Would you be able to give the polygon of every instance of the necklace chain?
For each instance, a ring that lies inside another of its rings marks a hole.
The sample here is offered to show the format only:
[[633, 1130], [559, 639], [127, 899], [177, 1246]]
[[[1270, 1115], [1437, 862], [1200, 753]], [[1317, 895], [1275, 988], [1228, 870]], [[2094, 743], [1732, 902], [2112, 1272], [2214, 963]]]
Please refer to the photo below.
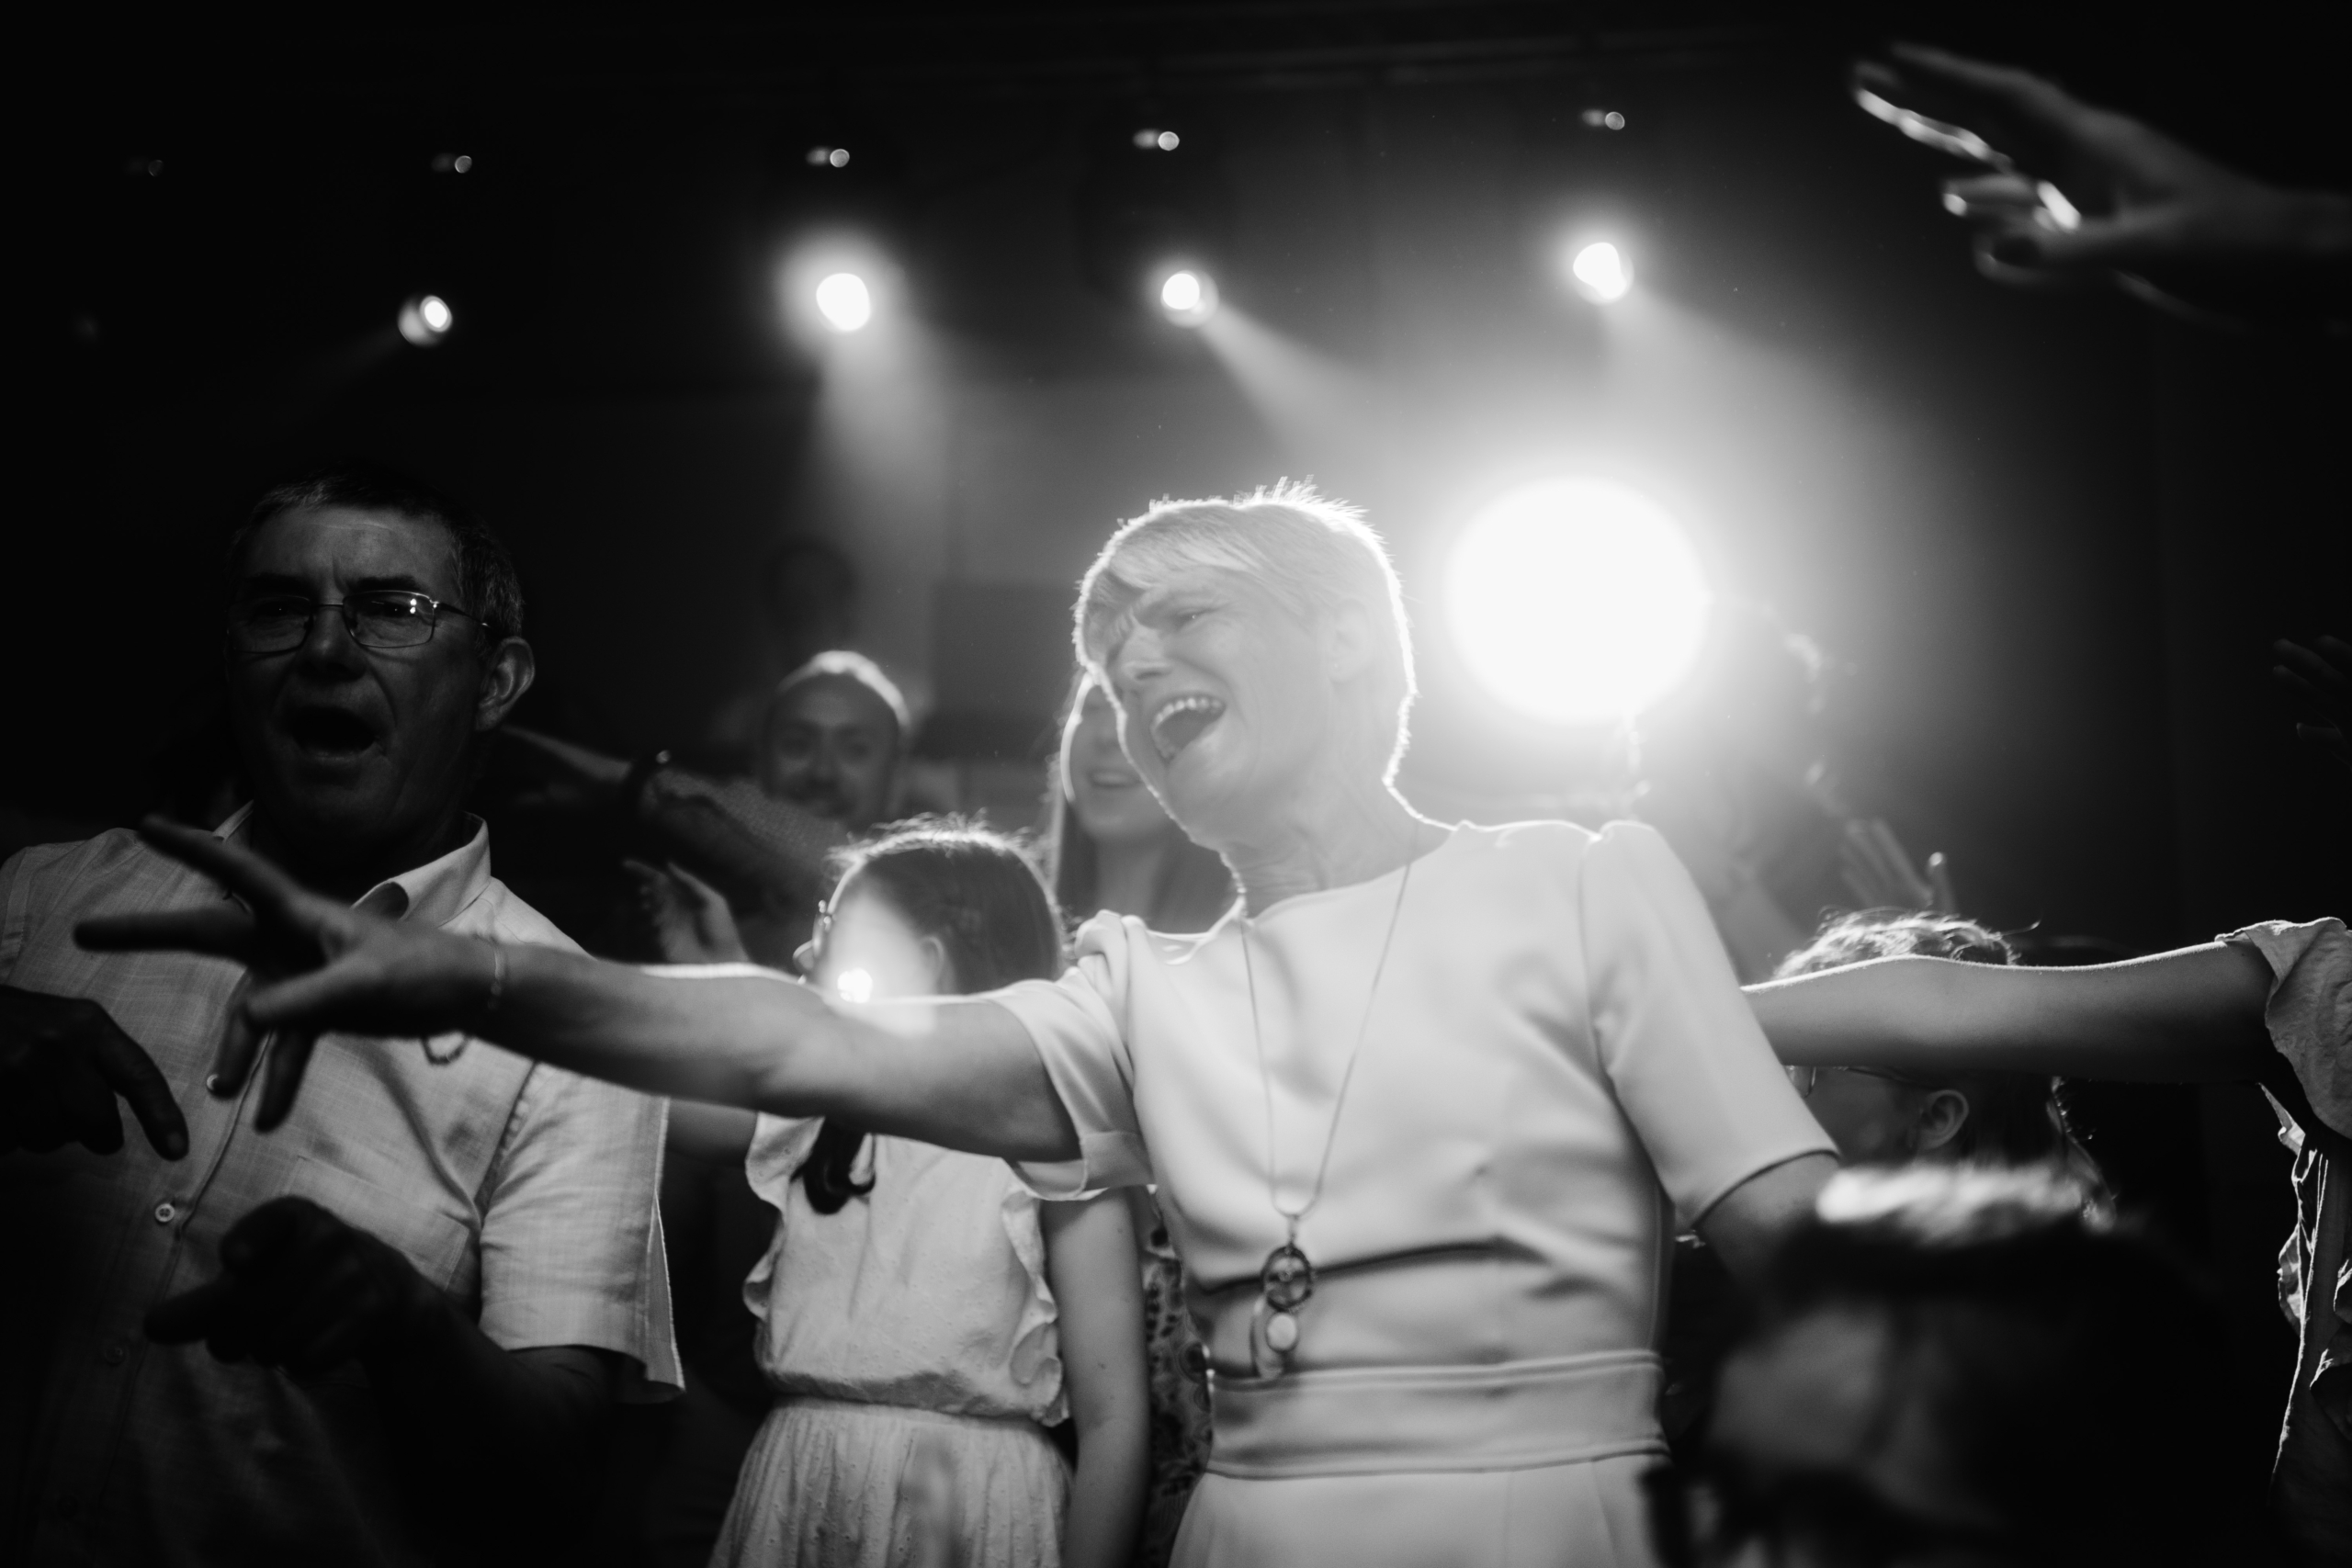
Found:
[[1418, 825], [1413, 829], [1398, 888], [1380, 949], [1357, 1034], [1340, 1083], [1312, 1186], [1305, 1203], [1295, 1211], [1283, 1207], [1279, 1195], [1278, 1147], [1275, 1138], [1271, 1077], [1267, 1070], [1250, 939], [1250, 919], [1245, 916], [1241, 923], [1242, 946], [1255, 1050], [1263, 1097], [1267, 1150], [1266, 1180], [1270, 1205], [1286, 1223], [1288, 1240], [1295, 1245], [1300, 1224], [1319, 1201], [1352, 1077], [1368, 1032], [1370, 1020], [1411, 878], [1419, 835]]

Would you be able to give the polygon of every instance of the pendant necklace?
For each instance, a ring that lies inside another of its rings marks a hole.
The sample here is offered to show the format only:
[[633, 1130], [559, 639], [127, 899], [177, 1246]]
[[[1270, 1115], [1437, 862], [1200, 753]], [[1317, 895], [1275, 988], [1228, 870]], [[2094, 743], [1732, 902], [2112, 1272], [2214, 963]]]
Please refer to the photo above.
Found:
[[1279, 1194], [1274, 1117], [1271, 1078], [1267, 1071], [1255, 979], [1250, 919], [1245, 917], [1240, 926], [1253, 1037], [1265, 1111], [1269, 1204], [1285, 1223], [1285, 1239], [1268, 1254], [1261, 1271], [1261, 1290], [1252, 1318], [1252, 1356], [1261, 1376], [1285, 1371], [1300, 1336], [1299, 1312], [1315, 1292], [1316, 1270], [1298, 1243], [1301, 1223], [1320, 1200], [1348, 1091], [1365, 1041], [1374, 1007], [1410, 882], [1419, 834], [1417, 822], [1369, 988], [1355, 1043], [1343, 1070], [1313, 1183], [1305, 1202], [1295, 1209], [1283, 1207]]

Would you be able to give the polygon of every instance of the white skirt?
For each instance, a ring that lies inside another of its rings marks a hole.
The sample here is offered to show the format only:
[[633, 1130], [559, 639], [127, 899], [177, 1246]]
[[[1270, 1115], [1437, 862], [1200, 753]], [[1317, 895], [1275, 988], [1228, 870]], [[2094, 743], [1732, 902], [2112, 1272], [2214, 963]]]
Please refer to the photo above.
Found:
[[983, 1419], [906, 1407], [797, 1396], [783, 1399], [770, 1412], [747, 1454], [712, 1560], [713, 1568], [924, 1568], [952, 1561], [963, 1568], [1058, 1568], [1069, 1477], [1061, 1456], [1041, 1427], [1026, 1419]]

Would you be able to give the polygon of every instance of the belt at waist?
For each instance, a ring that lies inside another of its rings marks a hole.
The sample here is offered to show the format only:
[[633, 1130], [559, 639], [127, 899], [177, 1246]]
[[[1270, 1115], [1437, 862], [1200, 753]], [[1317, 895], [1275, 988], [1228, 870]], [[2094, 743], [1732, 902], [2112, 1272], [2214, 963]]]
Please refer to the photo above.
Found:
[[1211, 1472], [1245, 1479], [1389, 1472], [1525, 1469], [1665, 1450], [1655, 1414], [1661, 1364], [1652, 1352], [1627, 1351], [1458, 1367], [1360, 1368], [1298, 1372], [1270, 1379], [1216, 1379], [1214, 1386]]

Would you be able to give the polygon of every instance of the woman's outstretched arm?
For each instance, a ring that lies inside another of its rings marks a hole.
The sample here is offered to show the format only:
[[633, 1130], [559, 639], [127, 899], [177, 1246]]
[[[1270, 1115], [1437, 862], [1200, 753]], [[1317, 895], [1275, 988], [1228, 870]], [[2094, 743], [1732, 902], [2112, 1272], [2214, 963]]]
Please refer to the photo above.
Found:
[[257, 1123], [271, 1128], [289, 1111], [317, 1036], [326, 1031], [389, 1037], [384, 1049], [413, 1048], [415, 1038], [460, 1031], [579, 1073], [655, 1093], [794, 1116], [839, 1115], [869, 1129], [1001, 1157], [1044, 1161], [1076, 1157], [1079, 1140], [1025, 1031], [1007, 1010], [979, 998], [847, 1007], [778, 976], [666, 976], [536, 945], [498, 946], [365, 913], [306, 891], [281, 871], [241, 847], [152, 819], [141, 831], [153, 846], [216, 878], [244, 901], [175, 913], [91, 919], [76, 933], [85, 946], [114, 950], [182, 949], [243, 962], [256, 981], [232, 1013], [215, 1077], [216, 1094], [238, 1093], [270, 1034]]
[[2128, 1080], [2206, 1081], [2265, 1077], [2278, 1061], [2263, 1021], [2272, 975], [2263, 956], [2247, 946], [2216, 942], [2116, 964], [2065, 969], [1992, 966], [1925, 957], [1888, 958], [1746, 988], [1752, 1007], [1780, 1058], [1794, 1065], [1871, 1066], [1915, 1071], [2001, 1070]]

